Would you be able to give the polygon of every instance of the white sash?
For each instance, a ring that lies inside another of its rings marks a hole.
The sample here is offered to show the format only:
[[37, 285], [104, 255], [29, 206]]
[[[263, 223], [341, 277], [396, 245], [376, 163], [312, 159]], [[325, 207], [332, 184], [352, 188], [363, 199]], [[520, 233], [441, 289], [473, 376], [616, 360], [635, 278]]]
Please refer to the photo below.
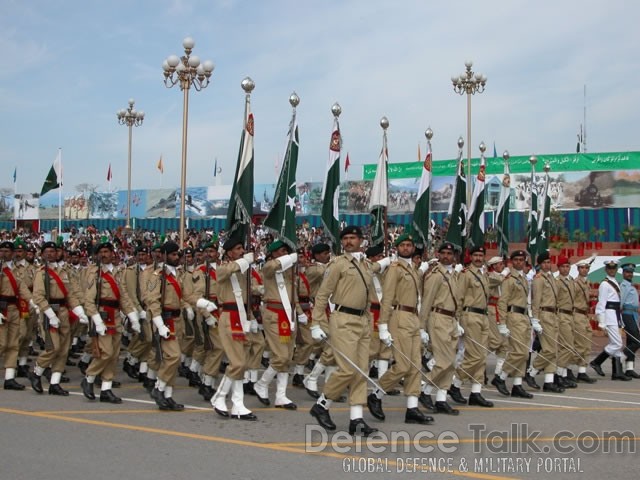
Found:
[[238, 280], [236, 273], [233, 273], [230, 277], [232, 288], [237, 306], [239, 314], [240, 321], [244, 332], [247, 333], [250, 331], [250, 324], [248, 320], [244, 304], [243, 298], [242, 289]]
[[380, 281], [376, 274], [372, 276], [375, 291], [378, 299], [378, 302], [381, 302], [382, 298], [382, 287], [380, 283]]
[[284, 309], [290, 324], [290, 328], [291, 332], [295, 332], [295, 323], [293, 320], [291, 305], [287, 290], [283, 274], [283, 271], [275, 271], [275, 278], [280, 298]]

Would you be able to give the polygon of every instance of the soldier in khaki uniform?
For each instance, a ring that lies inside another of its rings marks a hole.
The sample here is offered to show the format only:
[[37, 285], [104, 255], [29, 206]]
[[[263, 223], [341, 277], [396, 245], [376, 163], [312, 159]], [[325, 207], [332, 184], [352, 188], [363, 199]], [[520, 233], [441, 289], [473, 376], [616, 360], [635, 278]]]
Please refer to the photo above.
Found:
[[[382, 286], [384, 279], [383, 272], [380, 273], [374, 273], [372, 279], [374, 287], [375, 298], [371, 303], [370, 311], [371, 321], [370, 363], [372, 361], [372, 367], [370, 370], [370, 374], [377, 378], [381, 378], [388, 370], [389, 362], [392, 356], [392, 349], [379, 340], [379, 322], [381, 311], [381, 301], [383, 297], [383, 290]], [[378, 246], [368, 248], [365, 252], [368, 259], [372, 262], [376, 262], [385, 258], [383, 245], [376, 245]]]
[[488, 301], [490, 294], [488, 276], [484, 268], [485, 250], [483, 246], [474, 246], [469, 251], [471, 263], [459, 276], [458, 287], [462, 296], [462, 311], [461, 324], [465, 331], [464, 354], [462, 363], [457, 370], [449, 394], [460, 403], [467, 403], [460, 391], [460, 387], [463, 381], [468, 379], [471, 383], [471, 393], [468, 400], [469, 405], [475, 405], [483, 407], [493, 407], [493, 403], [485, 399], [481, 393], [486, 364], [490, 331], [488, 313]]
[[590, 301], [590, 286], [587, 278], [590, 270], [592, 259], [580, 260], [576, 265], [578, 269], [578, 276], [575, 280], [574, 313], [574, 347], [578, 355], [574, 361], [578, 366], [578, 374], [575, 381], [590, 384], [595, 383], [597, 380], [590, 377], [587, 373], [586, 369], [588, 365], [587, 360], [590, 356], [592, 347], [592, 329], [589, 321]]
[[47, 339], [45, 343], [45, 351], [41, 352], [36, 361], [30, 377], [32, 389], [38, 393], [43, 393], [41, 377], [46, 367], [50, 367], [52, 372], [48, 391], [50, 395], [57, 395], [68, 396], [69, 393], [60, 386], [60, 382], [65, 366], [71, 340], [70, 335], [69, 311], [73, 311], [83, 322], [89, 323], [82, 306], [83, 294], [78, 289], [76, 284], [72, 282], [65, 269], [57, 264], [56, 260], [57, 256], [55, 242], [45, 242], [40, 249], [45, 263], [38, 271], [34, 279], [33, 300], [46, 318], [42, 327], [43, 336]]
[[[373, 288], [371, 266], [360, 249], [363, 236], [360, 227], [348, 226], [340, 234], [342, 248], [345, 253], [335, 258], [327, 268], [322, 284], [317, 294], [312, 316], [312, 337], [317, 340], [325, 339], [328, 331], [333, 346], [346, 356], [364, 372], [368, 365], [370, 334], [368, 310]], [[329, 414], [329, 409], [333, 401], [338, 400], [346, 389], [349, 389], [350, 417], [349, 434], [368, 436], [378, 430], [368, 426], [362, 417], [367, 395], [366, 380], [339, 353], [334, 354], [339, 369], [325, 382], [323, 394], [317, 400], [310, 412], [322, 427], [328, 430], [335, 430], [336, 426]], [[335, 309], [327, 317], [327, 307], [330, 301], [335, 304]]]
[[215, 392], [215, 378], [218, 374], [220, 364], [224, 353], [220, 339], [217, 322], [219, 317], [217, 290], [217, 277], [218, 243], [210, 242], [204, 246], [204, 263], [196, 268], [192, 275], [192, 280], [185, 285], [185, 299], [197, 309], [194, 327], [199, 329], [198, 333], [201, 337], [201, 344], [194, 347], [194, 361], [200, 363], [203, 380], [198, 392], [206, 401], [210, 401]]
[[99, 265], [89, 267], [87, 274], [87, 287], [84, 304], [93, 324], [97, 336], [93, 340], [96, 351], [93, 358], [86, 371], [86, 375], [81, 384], [84, 396], [91, 400], [95, 400], [93, 386], [96, 376], [100, 375], [102, 380], [100, 398], [100, 402], [106, 402], [116, 404], [122, 403], [121, 399], [112, 393], [112, 383], [116, 373], [120, 350], [123, 328], [120, 312], [127, 312], [132, 328], [136, 333], [140, 332], [139, 314], [129, 297], [123, 276], [123, 269], [113, 266], [114, 248], [110, 242], [103, 242], [96, 247], [96, 252], [99, 258]]
[[[423, 405], [436, 413], [444, 413], [458, 416], [459, 410], [453, 408], [446, 402], [447, 390], [451, 384], [455, 370], [455, 357], [459, 337], [465, 333], [457, 320], [460, 316], [462, 305], [459, 300], [461, 296], [458, 287], [458, 275], [454, 268], [454, 245], [445, 241], [439, 248], [439, 263], [434, 266], [428, 275], [424, 277], [422, 289], [423, 295], [420, 313], [420, 318], [426, 331], [428, 332], [435, 365], [429, 374], [429, 382], [423, 391], [422, 400]], [[431, 400], [430, 393], [435, 386], [437, 389], [435, 406]]]
[[[183, 312], [183, 328], [184, 333], [180, 338], [181, 364], [178, 371], [179, 375], [188, 379], [190, 387], [200, 387], [202, 383], [200, 379], [199, 373], [201, 369], [201, 364], [199, 360], [194, 358], [194, 352], [196, 348], [195, 324], [196, 318], [194, 307], [185, 297]], [[193, 289], [193, 285], [189, 285], [192, 281], [195, 268], [194, 261], [194, 249], [188, 246], [182, 253], [180, 266], [183, 289], [185, 292]], [[202, 354], [202, 345], [200, 345], [200, 353]]]
[[276, 408], [294, 410], [298, 407], [286, 396], [290, 364], [292, 360], [296, 327], [295, 310], [296, 299], [294, 295], [294, 280], [295, 272], [293, 266], [298, 260], [297, 253], [291, 253], [291, 248], [279, 239], [269, 245], [268, 249], [272, 258], [266, 262], [261, 272], [263, 278], [265, 290], [264, 299], [263, 324], [265, 337], [271, 353], [269, 366], [265, 371], [259, 381], [253, 387], [260, 402], [269, 406], [268, 388], [272, 380], [277, 376], [277, 388], [275, 402]]
[[147, 309], [160, 338], [160, 344], [162, 360], [159, 365], [156, 361], [150, 362], [150, 367], [157, 372], [157, 380], [151, 396], [161, 410], [182, 411], [185, 405], [176, 403], [172, 396], [174, 386], [180, 361], [180, 349], [179, 338], [183, 335], [184, 327], [182, 320], [182, 309], [188, 306], [183, 299], [182, 279], [177, 268], [180, 261], [179, 246], [173, 242], [166, 242], [163, 246], [163, 251], [165, 255], [165, 263], [148, 277], [147, 292], [145, 298]]
[[[218, 415], [243, 420], [254, 421], [258, 419], [244, 404], [244, 393], [243, 380], [247, 362], [247, 354], [246, 335], [251, 329], [251, 323], [257, 331], [257, 321], [251, 318], [251, 313], [247, 303], [248, 296], [247, 285], [247, 276], [254, 259], [253, 253], [246, 253], [243, 244], [243, 239], [238, 236], [232, 236], [223, 245], [228, 261], [217, 267], [218, 306], [221, 311], [218, 326], [222, 346], [229, 363], [217, 391], [211, 399], [212, 406]], [[226, 397], [231, 390], [232, 409], [230, 414], [226, 405]]]
[[15, 243], [14, 269], [17, 276], [21, 279], [21, 283], [25, 284], [29, 292], [29, 297], [22, 300], [28, 302], [28, 312], [22, 314], [23, 319], [20, 323], [17, 377], [28, 377], [29, 372], [28, 361], [29, 352], [34, 338], [34, 334], [39, 314], [39, 310], [32, 300], [33, 283], [37, 268], [26, 259], [27, 249], [23, 241], [18, 239]]
[[263, 325], [263, 315], [262, 299], [265, 292], [262, 278], [253, 265], [250, 269], [251, 279], [251, 309], [253, 317], [250, 323], [250, 331], [246, 333], [247, 346], [246, 353], [247, 359], [245, 375], [243, 382], [244, 394], [256, 395], [254, 387], [259, 378], [259, 371], [262, 366], [263, 355], [266, 344]]
[[540, 388], [535, 381], [535, 377], [539, 371], [545, 370], [543, 391], [557, 393], [562, 393], [564, 388], [556, 384], [554, 376], [557, 368], [558, 346], [558, 319], [557, 315], [558, 295], [558, 287], [557, 282], [551, 272], [551, 263], [549, 255], [546, 251], [538, 256], [538, 263], [541, 272], [535, 276], [532, 282], [532, 297], [531, 306], [533, 315], [532, 326], [539, 336], [542, 349], [536, 357], [528, 371], [525, 380], [529, 386], [536, 389]]
[[309, 322], [311, 315], [312, 304], [311, 297], [311, 287], [308, 279], [306, 275], [306, 270], [310, 264], [309, 258], [305, 254], [304, 250], [300, 249], [298, 252], [298, 257], [299, 273], [297, 281], [297, 285], [298, 301], [296, 302], [297, 320], [297, 325], [296, 344], [293, 358], [294, 368], [294, 375], [292, 381], [292, 386], [304, 388], [303, 380], [304, 374], [304, 369], [315, 346], [315, 343], [311, 336]]
[[[320, 357], [315, 363], [310, 374], [303, 381], [308, 394], [316, 400], [320, 395], [317, 384], [319, 378], [326, 368], [325, 383], [336, 368], [335, 358], [331, 349], [325, 342], [316, 347], [315, 351]], [[316, 244], [312, 249], [312, 262], [305, 272], [310, 285], [312, 302], [314, 301], [323, 279], [328, 264], [331, 256], [330, 246], [327, 244]], [[327, 306], [327, 318], [331, 312], [329, 303]]]
[[[420, 272], [412, 261], [415, 246], [412, 236], [406, 233], [397, 237], [395, 244], [399, 259], [392, 263], [385, 275], [381, 306], [380, 321], [378, 325], [380, 341], [389, 347], [395, 342], [395, 348], [408, 357], [413, 365], [402, 355], [396, 355], [396, 361], [387, 372], [380, 377], [379, 384], [384, 391], [390, 390], [404, 377], [404, 392], [407, 397], [407, 409], [405, 413], [405, 423], [426, 425], [433, 422], [433, 418], [425, 415], [418, 409], [418, 397], [420, 393], [421, 373], [414, 365], [420, 365], [422, 344], [428, 343], [429, 338], [418, 317], [418, 309], [420, 302]], [[381, 420], [386, 419], [381, 403], [384, 394], [382, 390], [378, 389], [367, 397], [367, 404], [372, 415]]]
[[501, 294], [502, 284], [505, 278], [509, 275], [510, 271], [506, 266], [502, 257], [498, 256], [490, 258], [487, 263], [488, 269], [489, 295], [489, 299], [487, 307], [488, 313], [489, 334], [488, 341], [488, 349], [496, 354], [496, 362], [492, 384], [498, 379], [501, 373], [509, 347], [508, 337], [510, 333], [503, 318], [502, 322], [498, 314], [497, 303]]
[[576, 357], [576, 352], [574, 348], [574, 301], [576, 294], [576, 287], [574, 279], [569, 274], [571, 267], [567, 256], [559, 256], [557, 263], [559, 273], [556, 279], [558, 302], [558, 350], [557, 369], [555, 377], [555, 383], [564, 388], [577, 388], [577, 383], [572, 379], [568, 378], [568, 368], [574, 361]]
[[509, 349], [503, 370], [499, 377], [494, 379], [492, 383], [503, 395], [510, 395], [505, 381], [509, 376], [513, 376], [513, 386], [510, 394], [512, 397], [533, 398], [533, 396], [522, 387], [522, 380], [524, 376], [529, 353], [529, 344], [531, 340], [531, 323], [527, 314], [529, 291], [529, 286], [523, 270], [527, 254], [522, 250], [516, 250], [510, 255], [512, 266], [511, 271], [502, 284], [502, 291], [497, 306], [498, 314], [501, 322], [505, 320], [509, 333]]

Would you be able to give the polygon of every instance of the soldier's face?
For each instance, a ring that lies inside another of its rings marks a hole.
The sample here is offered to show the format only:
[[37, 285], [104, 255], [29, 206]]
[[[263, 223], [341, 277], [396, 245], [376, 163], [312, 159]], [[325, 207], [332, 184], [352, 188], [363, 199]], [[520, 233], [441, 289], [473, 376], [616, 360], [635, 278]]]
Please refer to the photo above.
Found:
[[353, 253], [359, 251], [362, 242], [362, 238], [354, 234], [345, 234], [341, 239], [341, 243], [344, 251], [349, 253]]
[[578, 266], [578, 273], [580, 277], [587, 277], [590, 269], [590, 266], [586, 265], [582, 265]]
[[21, 259], [25, 258], [26, 252], [24, 249], [16, 249], [14, 253], [15, 255], [15, 259], [18, 261], [23, 260]]
[[283, 246], [272, 252], [272, 257], [275, 259], [289, 254], [289, 249], [288, 251], [287, 247]]
[[607, 266], [606, 268], [605, 266], [605, 271], [608, 276], [610, 276], [614, 277], [616, 274], [617, 270], [617, 266], [610, 266], [612, 267]]
[[523, 269], [525, 265], [525, 258], [523, 257], [517, 256], [513, 258], [512, 259], [512, 267], [519, 271]]
[[448, 266], [454, 263], [454, 252], [450, 250], [442, 250], [444, 251], [439, 252], [439, 262], [443, 265]]
[[399, 243], [397, 247], [398, 255], [403, 258], [409, 258], [412, 256], [415, 249], [413, 242], [409, 241], [403, 241]]
[[139, 252], [137, 255], [137, 260], [139, 264], [143, 264], [143, 265], [147, 264], [148, 258], [147, 253], [143, 252]]
[[109, 264], [113, 262], [113, 258], [114, 256], [112, 251], [108, 248], [102, 248], [98, 251], [98, 255], [100, 258], [101, 263], [105, 264]]
[[170, 266], [174, 266], [172, 267], [178, 266], [178, 265], [180, 261], [180, 255], [178, 251], [174, 252], [173, 252], [166, 255], [166, 263]]
[[560, 275], [565, 276], [566, 276], [569, 274], [571, 267], [571, 265], [569, 264], [565, 264], [558, 267], [558, 268]]
[[11, 249], [7, 248], [0, 248], [0, 256], [3, 261], [9, 261], [11, 260], [13, 256], [13, 252]]
[[623, 276], [624, 280], [631, 282], [633, 279], [634, 272], [633, 271], [629, 271], [623, 270]]
[[499, 262], [493, 265], [493, 270], [498, 273], [501, 273], [504, 269], [505, 267], [504, 262]]
[[53, 248], [46, 248], [42, 254], [43, 259], [48, 262], [53, 262], [57, 261], [57, 253], [55, 249]]
[[546, 273], [550, 272], [551, 268], [551, 263], [550, 259], [547, 259], [540, 263], [540, 268], [542, 272]]
[[227, 251], [227, 255], [230, 260], [233, 261], [240, 259], [244, 254], [245, 253], [244, 246], [241, 244], [237, 244], [239, 245], [234, 246], [231, 250]]
[[485, 257], [484, 253], [480, 252], [476, 252], [471, 255], [471, 261], [473, 265], [479, 268], [483, 266]]
[[209, 262], [215, 262], [217, 261], [219, 257], [219, 253], [217, 249], [210, 247], [205, 250], [205, 255]]
[[331, 252], [330, 251], [326, 251], [324, 252], [318, 253], [314, 255], [316, 262], [324, 264], [328, 263], [330, 259]]

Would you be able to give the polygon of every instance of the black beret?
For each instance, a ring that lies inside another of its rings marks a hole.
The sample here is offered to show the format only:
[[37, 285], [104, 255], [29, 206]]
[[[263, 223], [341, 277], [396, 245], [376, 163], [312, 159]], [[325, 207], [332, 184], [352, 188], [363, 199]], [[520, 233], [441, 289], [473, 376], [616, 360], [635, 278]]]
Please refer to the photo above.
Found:
[[421, 258], [424, 253], [424, 249], [420, 247], [416, 247], [413, 254], [413, 257], [420, 256]]
[[324, 243], [319, 243], [317, 244], [312, 246], [311, 251], [312, 254], [316, 254], [326, 252], [331, 250], [329, 249], [331, 249], [329, 245]]
[[537, 264], [541, 264], [543, 262], [547, 260], [550, 260], [550, 256], [548, 252], [544, 252], [540, 254], [539, 254], [537, 258]]
[[523, 250], [516, 250], [511, 253], [510, 258], [512, 260], [516, 257], [522, 257], [526, 259], [527, 255], [527, 253]]
[[370, 247], [366, 249], [365, 254], [368, 258], [371, 258], [384, 253], [384, 247], [382, 244], [378, 244], [380, 245]]
[[183, 253], [186, 255], [186, 254], [190, 254], [193, 255], [194, 253], [194, 249], [190, 247], [186, 248], [185, 248]]
[[0, 243], [0, 248], [4, 248], [9, 249], [13, 251], [15, 247], [14, 246], [13, 242], [9, 241], [4, 241]]
[[46, 242], [44, 242], [41, 247], [41, 251], [42, 253], [45, 249], [50, 248], [56, 249], [56, 245], [54, 242], [50, 241]]
[[450, 251], [455, 252], [455, 247], [452, 243], [448, 242], [443, 242], [440, 246], [438, 250], [439, 253], [445, 251]]
[[106, 248], [113, 252], [114, 251], [114, 247], [112, 243], [108, 242], [103, 242], [95, 246], [95, 253], [104, 248]]
[[168, 254], [170, 254], [179, 251], [179, 247], [177, 243], [170, 241], [163, 244], [163, 253]]
[[150, 254], [150, 248], [145, 246], [138, 246], [136, 250], [136, 254], [142, 253], [149, 254]]
[[236, 246], [243, 243], [243, 239], [241, 237], [237, 236], [232, 236], [231, 238], [227, 239], [223, 245], [223, 250], [228, 251], [232, 249]]
[[636, 264], [634, 263], [625, 263], [627, 264], [623, 264], [621, 267], [623, 271], [631, 272], [635, 272], [636, 266]]
[[485, 254], [486, 252], [486, 248], [485, 250], [484, 246], [478, 245], [479, 246], [474, 246], [469, 249], [469, 255], [471, 255], [479, 252]]
[[351, 225], [344, 228], [340, 233], [340, 238], [342, 238], [346, 235], [352, 234], [357, 236], [361, 238], [364, 236], [360, 227]]

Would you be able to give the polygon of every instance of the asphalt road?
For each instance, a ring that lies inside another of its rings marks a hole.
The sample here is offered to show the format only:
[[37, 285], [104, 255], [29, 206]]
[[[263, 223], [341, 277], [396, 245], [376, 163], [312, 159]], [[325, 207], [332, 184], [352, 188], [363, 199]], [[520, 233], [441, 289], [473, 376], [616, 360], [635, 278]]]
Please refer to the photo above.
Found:
[[[245, 401], [258, 417], [257, 423], [221, 419], [182, 378], [173, 396], [188, 407], [183, 413], [160, 412], [141, 386], [121, 373], [122, 388], [114, 391], [125, 400], [120, 406], [87, 401], [79, 391], [81, 376], [77, 368], [69, 367], [69, 398], [55, 397], [46, 394], [38, 395], [29, 388], [22, 392], [0, 390], [0, 480], [43, 478], [77, 480], [86, 478], [159, 480], [172, 478], [281, 479], [386, 478], [391, 477], [441, 479], [461, 477], [487, 479], [524, 478], [633, 478], [637, 475], [636, 452], [640, 444], [640, 381], [622, 382], [600, 377], [596, 384], [580, 386], [563, 394], [535, 393], [531, 401], [500, 396], [489, 384], [483, 395], [496, 403], [494, 409], [460, 406], [460, 416], [435, 415], [435, 424], [425, 427], [403, 424], [405, 400], [402, 396], [384, 398], [387, 421], [375, 421], [365, 409], [365, 420], [382, 432], [368, 441], [356, 442], [345, 432], [349, 418], [348, 404], [337, 404], [330, 410], [339, 430], [324, 438], [309, 412], [312, 402], [304, 390], [290, 388], [290, 398], [299, 405], [295, 412], [262, 407], [253, 396]], [[627, 440], [616, 442], [607, 440], [612, 436], [627, 435]], [[607, 361], [605, 372], [611, 372]]]

